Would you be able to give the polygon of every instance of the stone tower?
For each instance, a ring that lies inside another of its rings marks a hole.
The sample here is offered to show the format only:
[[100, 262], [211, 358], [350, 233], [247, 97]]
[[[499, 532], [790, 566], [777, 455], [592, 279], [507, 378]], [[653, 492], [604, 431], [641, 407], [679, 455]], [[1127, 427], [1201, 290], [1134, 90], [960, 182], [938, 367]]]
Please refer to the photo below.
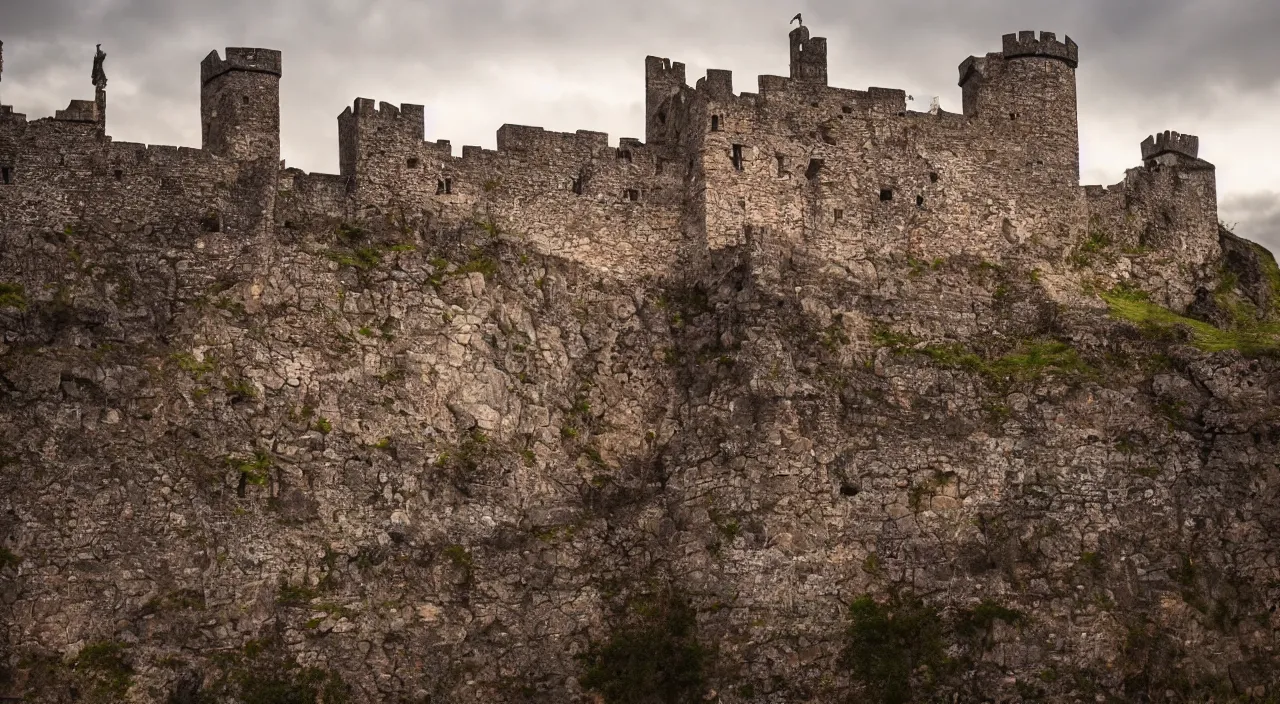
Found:
[[1025, 146], [1031, 165], [1044, 167], [1036, 170], [1060, 185], [1075, 187], [1079, 182], [1079, 144], [1077, 110], [1076, 70], [1078, 66], [1078, 45], [1068, 37], [1059, 42], [1054, 33], [1024, 31], [1003, 36], [1003, 51], [982, 58], [970, 57], [960, 67], [964, 112], [968, 116], [977, 117]]
[[227, 48], [225, 61], [214, 50], [201, 63], [201, 101], [202, 147], [211, 153], [240, 161], [248, 161], [262, 158], [278, 161], [280, 157], [280, 127], [279, 86], [282, 70], [282, 59], [280, 51], [252, 48]]

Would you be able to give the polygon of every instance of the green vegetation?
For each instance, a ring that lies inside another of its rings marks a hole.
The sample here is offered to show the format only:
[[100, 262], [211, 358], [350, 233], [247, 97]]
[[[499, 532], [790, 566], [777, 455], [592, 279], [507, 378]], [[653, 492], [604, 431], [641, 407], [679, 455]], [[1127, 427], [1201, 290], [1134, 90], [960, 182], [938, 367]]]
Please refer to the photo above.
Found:
[[892, 704], [904, 704], [912, 699], [917, 688], [930, 689], [946, 667], [942, 622], [937, 610], [912, 597], [895, 596], [886, 604], [881, 604], [869, 596], [861, 596], [850, 605], [851, 624], [847, 632], [843, 662], [851, 671], [854, 678], [863, 684], [871, 700]]
[[203, 691], [199, 701], [235, 701], [244, 704], [345, 704], [350, 701], [350, 689], [337, 674], [313, 667], [303, 668], [288, 656], [288, 649], [278, 642], [250, 641], [240, 652], [215, 656], [215, 662], [220, 670]]
[[[868, 594], [857, 598], [850, 606], [850, 624], [847, 630], [842, 662], [864, 689], [865, 701], [900, 704], [910, 701], [951, 701], [951, 696], [943, 697], [939, 689], [947, 685], [959, 685], [966, 671], [971, 671], [977, 659], [994, 645], [994, 626], [997, 621], [1018, 627], [1029, 620], [1023, 613], [988, 600], [971, 609], [958, 609], [951, 619], [944, 618], [938, 610], [914, 596], [895, 593], [882, 603]], [[863, 569], [872, 575], [880, 572], [879, 562], [871, 555]], [[948, 657], [947, 650], [959, 645], [956, 658]]]
[[117, 702], [124, 699], [132, 684], [133, 669], [125, 657], [125, 645], [112, 641], [100, 641], [85, 646], [77, 656], [74, 666], [76, 671], [85, 677], [88, 702]]
[[332, 432], [333, 428], [332, 423], [325, 417], [321, 416], [314, 423], [314, 429], [319, 432], [326, 435]]
[[249, 380], [243, 379], [227, 379], [225, 382], [225, 389], [233, 401], [243, 401], [252, 399], [257, 397], [258, 393], [256, 388]]
[[606, 704], [637, 704], [655, 702], [678, 704], [700, 702], [706, 686], [704, 673], [712, 654], [698, 642], [696, 612], [682, 595], [669, 593], [634, 599], [606, 642], [594, 644], [581, 658], [585, 671], [579, 680], [583, 687], [599, 694]]
[[182, 370], [195, 376], [197, 381], [205, 375], [213, 372], [216, 368], [216, 362], [211, 358], [207, 358], [202, 361], [197, 359], [193, 354], [186, 352], [180, 352], [172, 355], [171, 358], [178, 366]]
[[314, 589], [302, 586], [295, 586], [282, 582], [280, 586], [277, 602], [280, 606], [297, 607], [306, 606], [311, 601], [319, 596], [319, 592]]
[[474, 565], [474, 561], [472, 556], [465, 546], [457, 544], [446, 546], [442, 552], [443, 556], [447, 558], [453, 565], [466, 570], [470, 570]]
[[251, 460], [237, 460], [228, 458], [228, 462], [236, 467], [247, 483], [257, 486], [265, 485], [268, 481], [273, 463], [270, 454], [264, 451], [257, 451]]
[[891, 349], [900, 354], [911, 353], [926, 356], [940, 366], [974, 372], [996, 381], [1030, 382], [1051, 375], [1085, 378], [1096, 376], [1095, 370], [1079, 356], [1076, 350], [1067, 344], [1056, 340], [1026, 340], [1011, 352], [993, 360], [987, 360], [958, 343], [924, 344], [914, 337], [882, 327], [873, 332], [873, 344]]
[[1237, 350], [1246, 355], [1277, 354], [1280, 350], [1280, 324], [1258, 321], [1256, 317], [1237, 318], [1237, 325], [1242, 329], [1224, 330], [1204, 322], [1179, 315], [1150, 301], [1146, 292], [1122, 285], [1098, 295], [1108, 304], [1112, 316], [1135, 324], [1146, 336], [1157, 339], [1177, 339], [1181, 331], [1195, 347], [1207, 352]]
[[16, 567], [22, 562], [21, 558], [6, 548], [0, 547], [0, 571], [11, 566]]
[[25, 311], [28, 306], [25, 294], [25, 289], [21, 284], [17, 284], [0, 282], [0, 309], [7, 308]]

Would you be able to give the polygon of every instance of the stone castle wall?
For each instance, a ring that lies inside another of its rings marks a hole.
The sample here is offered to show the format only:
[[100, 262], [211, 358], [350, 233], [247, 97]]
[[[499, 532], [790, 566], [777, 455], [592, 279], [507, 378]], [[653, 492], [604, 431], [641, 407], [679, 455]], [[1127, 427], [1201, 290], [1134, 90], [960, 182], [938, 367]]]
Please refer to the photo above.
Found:
[[[202, 64], [202, 150], [118, 145], [106, 136], [105, 121], [56, 118], [29, 122], [9, 109], [0, 121], [0, 161], [12, 186], [81, 193], [79, 217], [123, 217], [145, 224], [163, 212], [163, 220], [253, 229], [271, 220], [278, 178], [293, 195], [291, 208], [312, 207], [337, 219], [370, 216], [432, 218], [442, 225], [478, 222], [526, 237], [541, 250], [629, 276], [662, 276], [677, 272], [686, 258], [744, 243], [746, 228], [783, 235], [782, 249], [798, 247], [841, 264], [893, 253], [927, 259], [965, 254], [991, 259], [1063, 259], [1100, 221], [1123, 230], [1155, 213], [1198, 224], [1151, 244], [1201, 263], [1216, 244], [1216, 212], [1210, 164], [1148, 161], [1105, 198], [1080, 186], [1075, 74], [1079, 51], [1073, 41], [1026, 32], [1005, 37], [1003, 52], [968, 58], [960, 67], [964, 114], [907, 112], [905, 92], [889, 89], [849, 90], [827, 86], [825, 41], [802, 27], [791, 32], [792, 76], [760, 76], [757, 93], [734, 93], [731, 72], [713, 69], [693, 87], [686, 85], [684, 65], [655, 57], [646, 59], [646, 143], [624, 137], [614, 148], [599, 132], [553, 133], [534, 127], [503, 125], [495, 151], [466, 146], [456, 158], [448, 141], [424, 141], [424, 107], [358, 100], [338, 118], [340, 175], [270, 175], [279, 156], [279, 51], [235, 48], [211, 53]], [[1142, 175], [1163, 169], [1178, 171], [1199, 184], [1192, 199], [1173, 187], [1144, 185], [1167, 177]], [[315, 202], [296, 197], [314, 191]]]

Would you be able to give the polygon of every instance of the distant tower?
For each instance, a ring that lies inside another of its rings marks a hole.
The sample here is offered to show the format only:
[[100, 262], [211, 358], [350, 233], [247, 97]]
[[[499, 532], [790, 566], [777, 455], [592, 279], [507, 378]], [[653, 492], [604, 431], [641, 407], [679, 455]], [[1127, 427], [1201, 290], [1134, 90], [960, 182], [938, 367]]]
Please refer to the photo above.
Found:
[[826, 86], [828, 81], [827, 64], [827, 46], [825, 38], [817, 37], [811, 39], [808, 28], [802, 25], [789, 32], [790, 46], [790, 76], [793, 81]]
[[280, 157], [280, 130], [279, 83], [282, 72], [282, 56], [280, 51], [255, 48], [226, 48], [226, 60], [221, 59], [215, 49], [201, 63], [201, 103], [202, 145], [204, 149], [217, 155], [241, 161], [263, 158], [278, 161]]

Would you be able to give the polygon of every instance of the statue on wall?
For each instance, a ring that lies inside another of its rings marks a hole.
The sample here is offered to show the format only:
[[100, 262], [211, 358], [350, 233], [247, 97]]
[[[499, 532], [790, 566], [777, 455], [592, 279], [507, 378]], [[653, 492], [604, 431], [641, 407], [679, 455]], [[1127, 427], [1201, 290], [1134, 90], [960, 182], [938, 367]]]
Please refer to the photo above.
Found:
[[108, 82], [102, 65], [107, 55], [101, 49], [101, 44], [98, 43], [91, 76], [92, 84], [99, 90], [104, 90]]

